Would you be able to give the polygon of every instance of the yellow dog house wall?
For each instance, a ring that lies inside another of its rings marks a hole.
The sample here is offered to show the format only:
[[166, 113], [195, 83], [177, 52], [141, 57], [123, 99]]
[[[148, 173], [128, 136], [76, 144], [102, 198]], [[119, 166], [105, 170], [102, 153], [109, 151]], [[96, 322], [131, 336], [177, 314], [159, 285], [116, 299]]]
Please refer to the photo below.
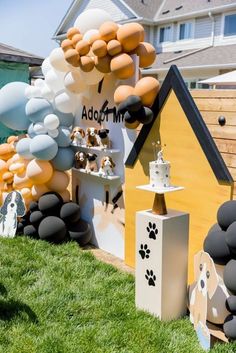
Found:
[[153, 106], [154, 119], [151, 124], [143, 126], [126, 161], [125, 181], [125, 208], [126, 212], [125, 243], [125, 260], [128, 265], [135, 267], [135, 212], [141, 210], [150, 209], [153, 202], [153, 194], [136, 189], [136, 185], [149, 184], [149, 162], [154, 159], [152, 147], [152, 142], [160, 140], [165, 145], [164, 154], [165, 159], [171, 161], [171, 184], [184, 186], [185, 190], [166, 195], [167, 207], [190, 213], [189, 264], [189, 279], [193, 280], [193, 257], [195, 253], [202, 249], [203, 241], [209, 229], [216, 221], [217, 208], [224, 202], [232, 198], [233, 180], [210, 133], [205, 124], [200, 113], [191, 96], [176, 66], [172, 66], [169, 71]]

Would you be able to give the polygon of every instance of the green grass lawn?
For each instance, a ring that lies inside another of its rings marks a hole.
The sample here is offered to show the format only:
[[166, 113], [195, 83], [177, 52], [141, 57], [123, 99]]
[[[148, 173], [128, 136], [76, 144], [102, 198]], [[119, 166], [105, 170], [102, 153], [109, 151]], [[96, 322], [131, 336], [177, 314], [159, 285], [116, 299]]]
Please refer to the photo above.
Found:
[[[75, 243], [69, 243], [55, 247], [45, 242], [32, 240], [24, 237], [19, 237], [14, 239], [0, 239], [0, 271], [1, 275], [0, 290], [0, 353], [155, 353], [196, 353], [201, 352], [192, 326], [187, 318], [166, 323], [162, 322], [146, 313], [136, 310], [134, 303], [134, 279], [132, 275], [120, 272], [111, 266], [100, 262], [88, 251], [81, 251]], [[236, 352], [236, 344], [223, 344], [215, 346], [212, 352]]]

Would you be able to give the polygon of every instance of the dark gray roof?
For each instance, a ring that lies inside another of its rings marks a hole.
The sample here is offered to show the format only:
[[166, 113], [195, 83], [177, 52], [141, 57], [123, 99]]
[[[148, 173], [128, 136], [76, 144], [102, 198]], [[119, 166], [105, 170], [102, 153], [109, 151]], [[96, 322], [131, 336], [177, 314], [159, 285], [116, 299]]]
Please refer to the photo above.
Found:
[[163, 0], [146, 0], [140, 1], [142, 0], [125, 0], [125, 2], [139, 17], [152, 20], [163, 2]]
[[2, 43], [0, 43], [0, 60], [4, 61], [13, 62], [26, 63], [30, 65], [34, 65], [36, 66], [41, 65], [44, 59], [44, 58], [41, 57], [24, 51]]
[[156, 13], [155, 20], [163, 20], [166, 18], [170, 18], [172, 19], [179, 16], [186, 15], [196, 12], [206, 10], [215, 9], [222, 6], [229, 5], [235, 5], [236, 7], [236, 1], [234, 0], [209, 0], [211, 1], [205, 0], [164, 0], [163, 7], [162, 5], [161, 11], [157, 12]]
[[196, 50], [190, 50], [175, 52], [166, 52], [157, 54], [156, 60], [151, 69], [168, 70], [171, 65], [176, 65], [180, 68], [195, 67], [203, 66], [209, 67], [211, 66], [222, 67], [231, 65], [236, 67], [236, 44], [230, 45], [210, 47]]

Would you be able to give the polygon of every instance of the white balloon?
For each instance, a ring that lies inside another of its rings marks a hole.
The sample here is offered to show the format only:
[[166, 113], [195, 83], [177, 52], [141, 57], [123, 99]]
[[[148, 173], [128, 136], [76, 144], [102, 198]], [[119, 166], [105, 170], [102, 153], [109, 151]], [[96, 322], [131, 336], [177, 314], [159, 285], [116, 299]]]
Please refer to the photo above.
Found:
[[55, 95], [55, 94], [45, 83], [45, 85], [41, 90], [42, 97], [50, 101], [53, 100], [53, 99]]
[[49, 57], [45, 58], [45, 59], [42, 64], [41, 69], [44, 76], [48, 73], [47, 72], [51, 70], [52, 68], [51, 64], [50, 63]]
[[81, 70], [80, 72], [82, 77], [85, 81], [87, 85], [94, 85], [100, 82], [103, 78], [105, 74], [99, 71], [95, 68], [93, 70], [89, 72], [85, 72]]
[[64, 81], [64, 84], [66, 88], [67, 89], [71, 92], [77, 94], [82, 92], [86, 90], [87, 88], [87, 86], [84, 79], [81, 75], [79, 70], [75, 71], [72, 71], [66, 74]]
[[42, 79], [36, 79], [34, 82], [34, 86], [37, 87], [41, 88], [44, 87], [45, 83], [46, 82]]
[[65, 73], [60, 72], [54, 69], [49, 70], [45, 76], [45, 81], [49, 88], [56, 93], [61, 90], [64, 89], [64, 79]]
[[99, 33], [98, 29], [91, 29], [87, 31], [86, 31], [83, 36], [83, 40], [89, 41], [89, 40], [91, 37], [92, 36]]
[[59, 133], [58, 129], [53, 129], [55, 130], [48, 130], [48, 135], [52, 137], [52, 138], [56, 138], [59, 134]]
[[50, 61], [50, 63], [54, 69], [59, 70], [57, 71], [65, 72], [69, 71], [69, 67], [65, 59], [64, 54], [64, 53], [61, 47], [60, 47], [52, 50], [49, 57]]
[[78, 16], [74, 24], [74, 27], [77, 27], [83, 35], [86, 31], [87, 31], [91, 29], [99, 29], [99, 28], [104, 22], [108, 21], [112, 21], [112, 18], [110, 14], [105, 11], [98, 8], [93, 8], [95, 9], [90, 9], [83, 12]]
[[47, 133], [47, 129], [45, 127], [43, 122], [37, 122], [39, 123], [35, 123], [33, 127], [33, 131], [38, 135], [44, 134]]
[[80, 102], [79, 96], [71, 93], [69, 91], [65, 90], [63, 91], [65, 92], [60, 92], [55, 96], [54, 101], [55, 107], [61, 112], [66, 113], [70, 113], [74, 114], [78, 105]]
[[53, 130], [57, 129], [60, 123], [59, 118], [58, 119], [57, 115], [53, 114], [48, 114], [44, 119], [44, 124], [45, 128], [49, 130]]
[[27, 88], [26, 86], [25, 93], [26, 97], [30, 99], [30, 98], [41, 97], [42, 97], [41, 91], [39, 87], [32, 86], [28, 86]]

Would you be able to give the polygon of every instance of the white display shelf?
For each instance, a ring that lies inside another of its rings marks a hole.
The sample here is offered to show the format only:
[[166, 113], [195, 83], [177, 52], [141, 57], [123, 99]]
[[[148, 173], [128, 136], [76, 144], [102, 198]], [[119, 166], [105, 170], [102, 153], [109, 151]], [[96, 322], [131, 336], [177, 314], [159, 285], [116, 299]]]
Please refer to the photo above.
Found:
[[83, 169], [72, 168], [75, 172], [80, 174], [85, 175], [88, 177], [94, 177], [100, 179], [98, 180], [108, 181], [108, 180], [112, 182], [112, 181], [116, 181], [120, 179], [120, 176], [115, 175], [111, 176], [104, 176], [100, 174], [98, 173], [100, 172], [92, 172], [88, 173]]
[[181, 186], [176, 186], [172, 185], [168, 187], [153, 187], [152, 185], [148, 184], [147, 184], [145, 185], [136, 186], [137, 189], [143, 190], [156, 193], [159, 194], [163, 194], [176, 191], [182, 190], [185, 188]]
[[98, 152], [101, 152], [111, 154], [115, 154], [120, 152], [120, 150], [119, 149], [115, 149], [101, 148], [100, 146], [92, 147], [88, 147], [85, 145], [78, 146], [74, 144], [71, 144], [71, 146], [79, 150]]

